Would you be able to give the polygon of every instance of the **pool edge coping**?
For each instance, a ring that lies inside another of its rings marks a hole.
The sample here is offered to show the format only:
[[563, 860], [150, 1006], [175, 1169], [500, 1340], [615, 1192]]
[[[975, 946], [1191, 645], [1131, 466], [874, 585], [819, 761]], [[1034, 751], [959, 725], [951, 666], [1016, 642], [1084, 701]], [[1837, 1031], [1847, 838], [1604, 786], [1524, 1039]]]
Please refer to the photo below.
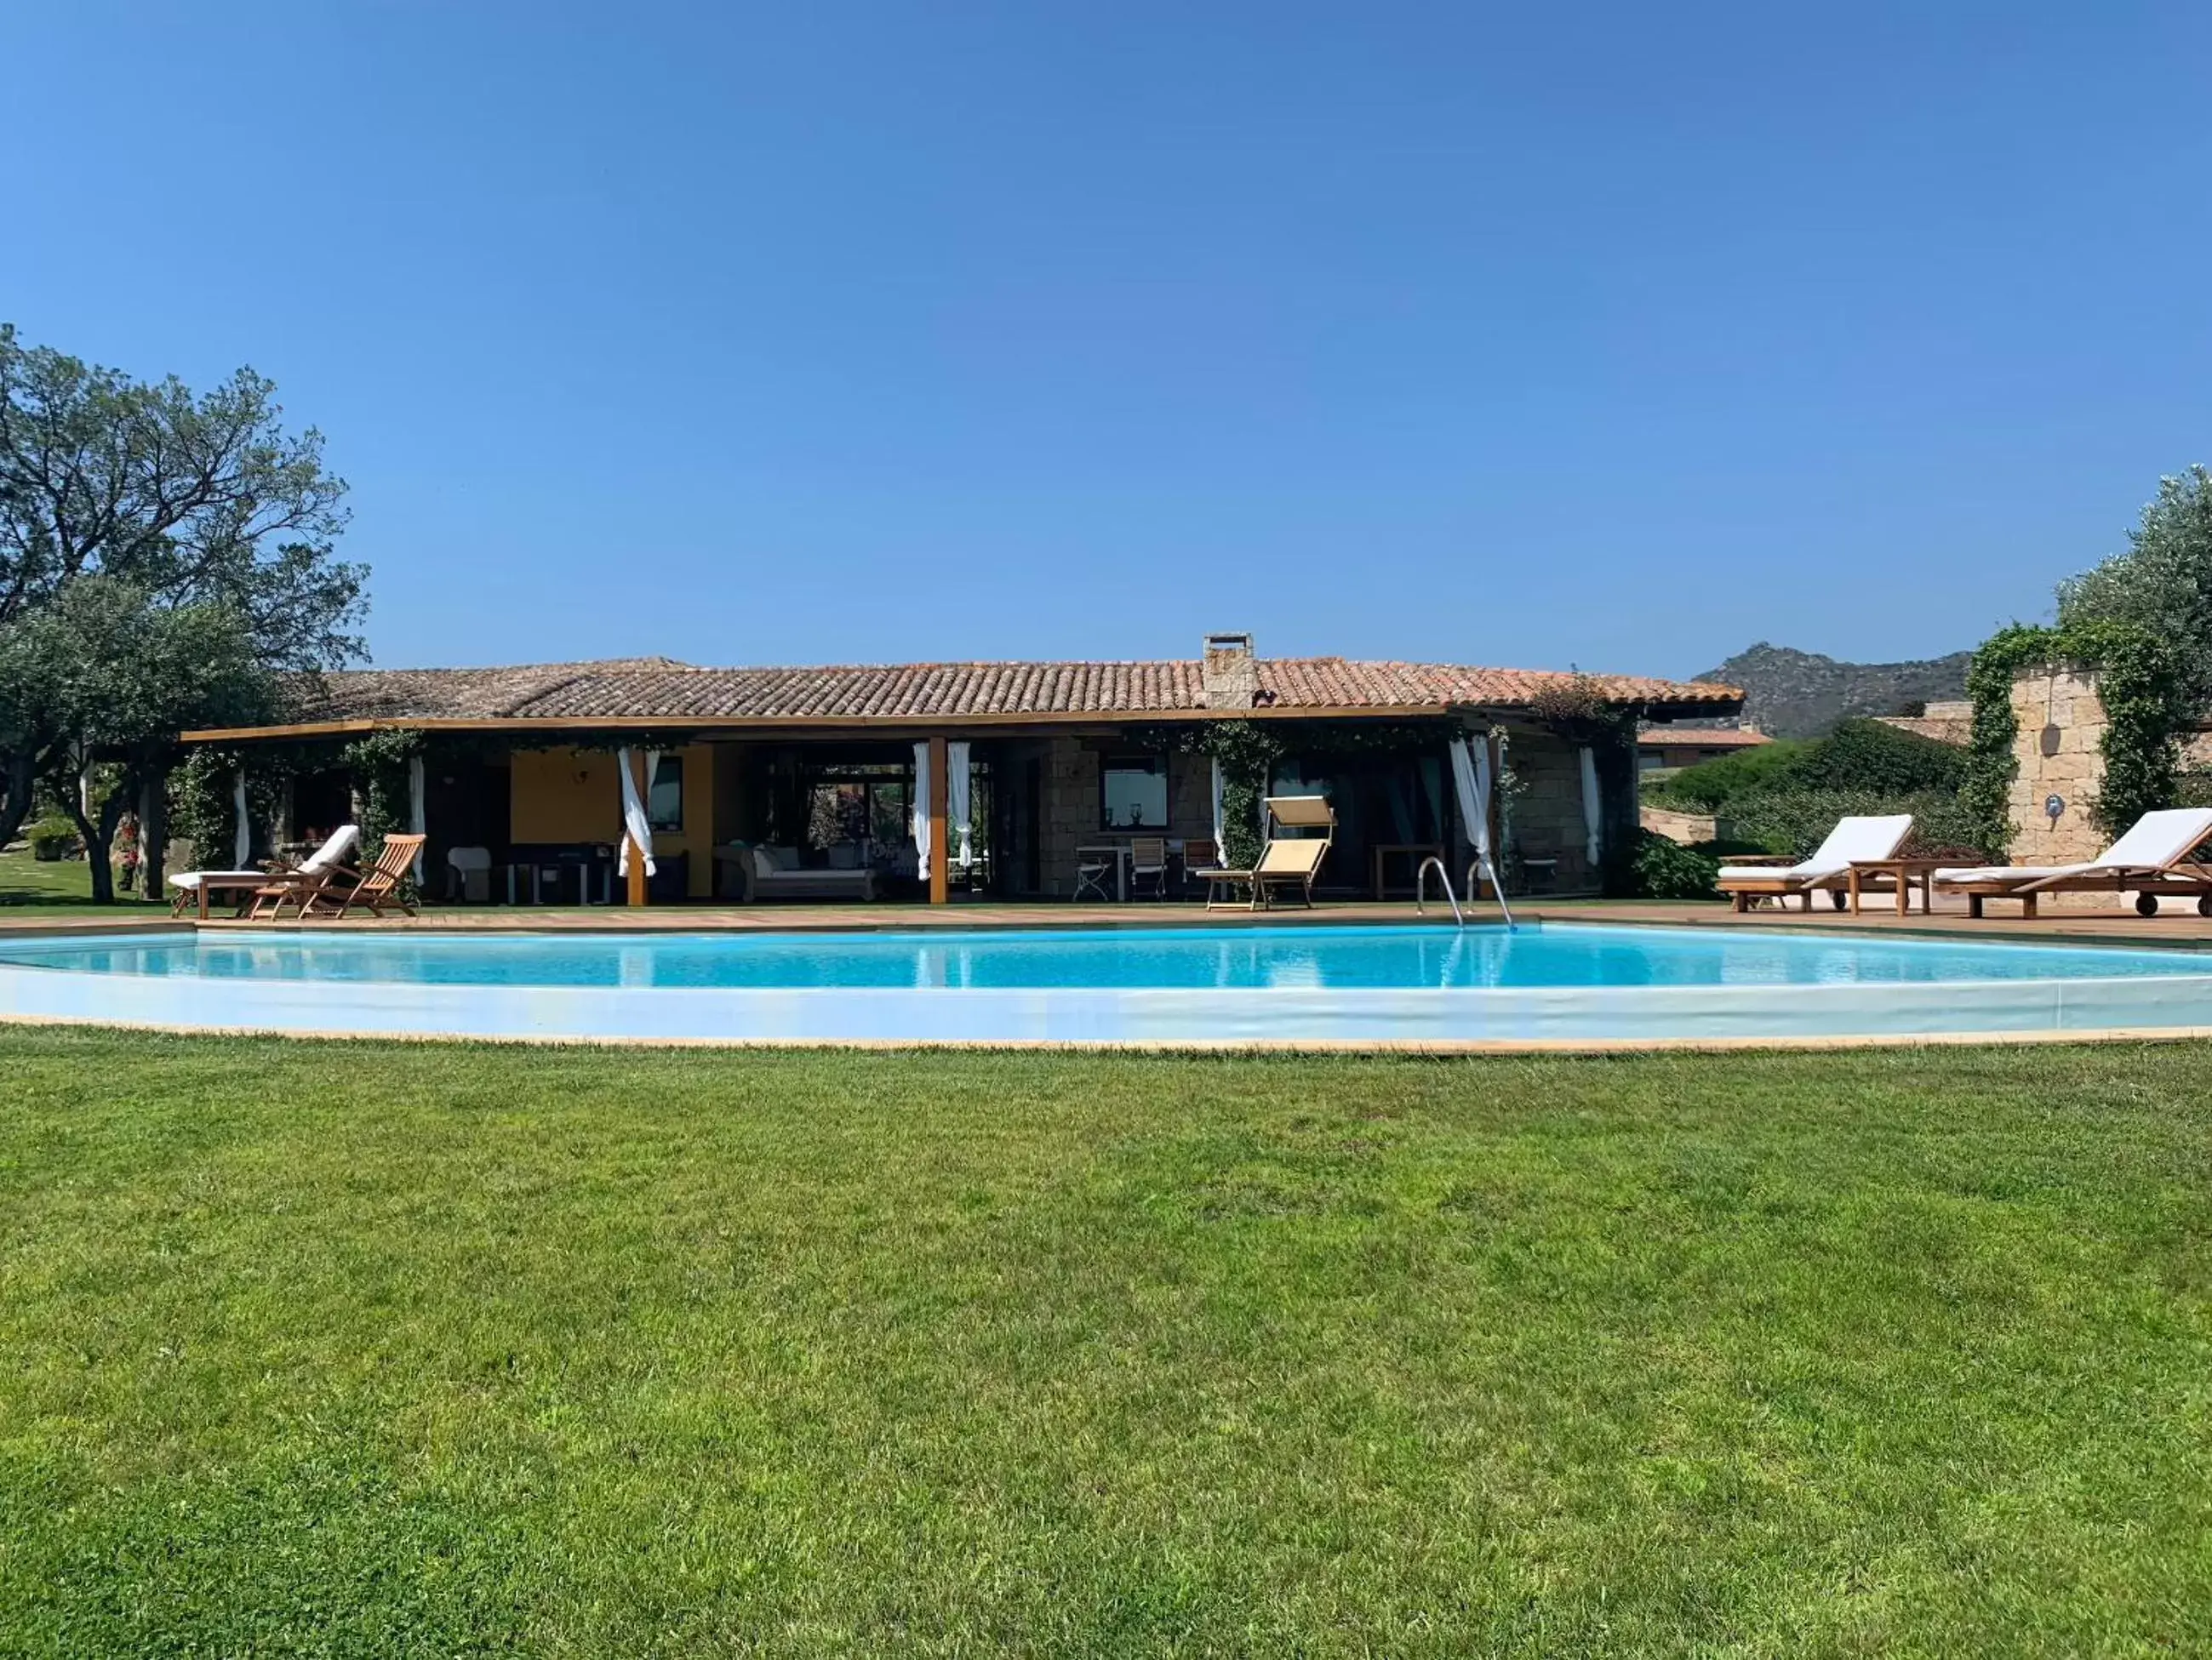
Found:
[[927, 1038], [728, 1037], [417, 1033], [117, 1021], [95, 1017], [0, 1013], [0, 1028], [66, 1028], [224, 1039], [271, 1039], [336, 1043], [683, 1050], [1058, 1051], [1138, 1054], [1392, 1055], [1452, 1057], [1771, 1051], [1813, 1052], [1881, 1049], [2186, 1042], [2212, 1039], [2212, 1026], [1854, 1034], [1775, 1035], [1667, 1039], [1096, 1039]]

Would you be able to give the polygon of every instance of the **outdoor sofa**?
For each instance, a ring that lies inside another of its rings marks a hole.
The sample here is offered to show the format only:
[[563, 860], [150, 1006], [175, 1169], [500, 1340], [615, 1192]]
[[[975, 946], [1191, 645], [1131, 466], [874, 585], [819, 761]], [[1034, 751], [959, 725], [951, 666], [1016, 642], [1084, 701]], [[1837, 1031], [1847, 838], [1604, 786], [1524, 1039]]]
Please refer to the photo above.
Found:
[[745, 849], [748, 897], [754, 900], [781, 899], [842, 899], [872, 900], [876, 897], [876, 872], [872, 869], [807, 868], [800, 864], [797, 849], [755, 845]]

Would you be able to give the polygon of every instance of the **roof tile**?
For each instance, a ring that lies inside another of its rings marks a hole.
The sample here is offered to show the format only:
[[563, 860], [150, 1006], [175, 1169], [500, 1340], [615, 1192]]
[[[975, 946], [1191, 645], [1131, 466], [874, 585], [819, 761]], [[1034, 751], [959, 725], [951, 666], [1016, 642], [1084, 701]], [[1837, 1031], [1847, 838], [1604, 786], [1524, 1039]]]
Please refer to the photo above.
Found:
[[[471, 669], [352, 670], [327, 673], [302, 689], [298, 713], [308, 719], [589, 720], [612, 718], [692, 719], [928, 718], [985, 714], [1166, 715], [1204, 709], [1200, 663], [1196, 659], [1133, 662], [975, 663], [787, 668], [700, 668], [655, 658]], [[1444, 710], [1458, 706], [1522, 706], [1540, 689], [1571, 680], [1567, 672], [1322, 657], [1260, 659], [1260, 702], [1277, 709]], [[1617, 702], [1669, 707], [1681, 712], [1729, 713], [1742, 698], [1735, 687], [1620, 676], [1591, 676], [1604, 696]]]

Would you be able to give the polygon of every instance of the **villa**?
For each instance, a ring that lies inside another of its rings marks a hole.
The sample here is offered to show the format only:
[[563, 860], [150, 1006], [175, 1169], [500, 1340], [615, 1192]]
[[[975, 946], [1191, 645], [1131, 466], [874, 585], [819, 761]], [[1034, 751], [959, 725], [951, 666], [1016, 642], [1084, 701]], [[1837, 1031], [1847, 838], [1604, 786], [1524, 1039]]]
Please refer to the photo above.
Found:
[[[1319, 892], [1364, 897], [1409, 892], [1423, 857], [1464, 871], [1473, 839], [1455, 791], [1449, 744], [1467, 739], [1504, 787], [1488, 793], [1493, 842], [1540, 892], [1594, 891], [1605, 854], [1637, 827], [1638, 723], [1732, 718], [1743, 701], [1735, 688], [1644, 678], [1328, 657], [1261, 658], [1246, 634], [1210, 636], [1199, 657], [1169, 661], [926, 663], [873, 667], [714, 669], [641, 658], [493, 669], [342, 671], [318, 678], [284, 724], [185, 735], [284, 774], [276, 822], [252, 827], [257, 851], [360, 816], [359, 783], [337, 763], [344, 745], [380, 730], [422, 733], [409, 811], [427, 838], [426, 887], [493, 900], [602, 903], [622, 897], [614, 873], [624, 823], [620, 766], [629, 760], [651, 828], [653, 902], [854, 893], [943, 900], [962, 891], [1012, 899], [1066, 897], [1088, 879], [1107, 897], [1180, 888], [1182, 870], [1218, 854], [1220, 771], [1208, 736], [1224, 721], [1246, 722], [1263, 740], [1268, 794], [1326, 794], [1337, 821]], [[926, 869], [911, 829], [917, 789], [937, 824]], [[1546, 700], [1578, 694], [1597, 718], [1564, 720]]]

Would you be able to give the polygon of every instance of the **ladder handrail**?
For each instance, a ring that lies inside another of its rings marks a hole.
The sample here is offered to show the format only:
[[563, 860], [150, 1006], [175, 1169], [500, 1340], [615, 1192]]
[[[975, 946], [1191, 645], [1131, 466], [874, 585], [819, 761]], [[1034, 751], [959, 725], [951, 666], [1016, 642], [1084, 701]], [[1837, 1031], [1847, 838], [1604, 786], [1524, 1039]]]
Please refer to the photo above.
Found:
[[1417, 870], [1415, 900], [1417, 914], [1425, 915], [1425, 888], [1426, 873], [1432, 865], [1437, 870], [1445, 895], [1450, 905], [1456, 925], [1462, 930], [1466, 925], [1465, 918], [1450, 883], [1447, 869], [1439, 857], [1432, 855], [1425, 857]]
[[[1490, 878], [1495, 896], [1509, 930], [1517, 929], [1504, 892], [1502, 881], [1498, 878], [1492, 866], [1490, 870]], [[1467, 878], [1470, 904], [1474, 903], [1478, 889], [1478, 871], [1487, 863], [1483, 855], [1478, 853], [1469, 864]]]

